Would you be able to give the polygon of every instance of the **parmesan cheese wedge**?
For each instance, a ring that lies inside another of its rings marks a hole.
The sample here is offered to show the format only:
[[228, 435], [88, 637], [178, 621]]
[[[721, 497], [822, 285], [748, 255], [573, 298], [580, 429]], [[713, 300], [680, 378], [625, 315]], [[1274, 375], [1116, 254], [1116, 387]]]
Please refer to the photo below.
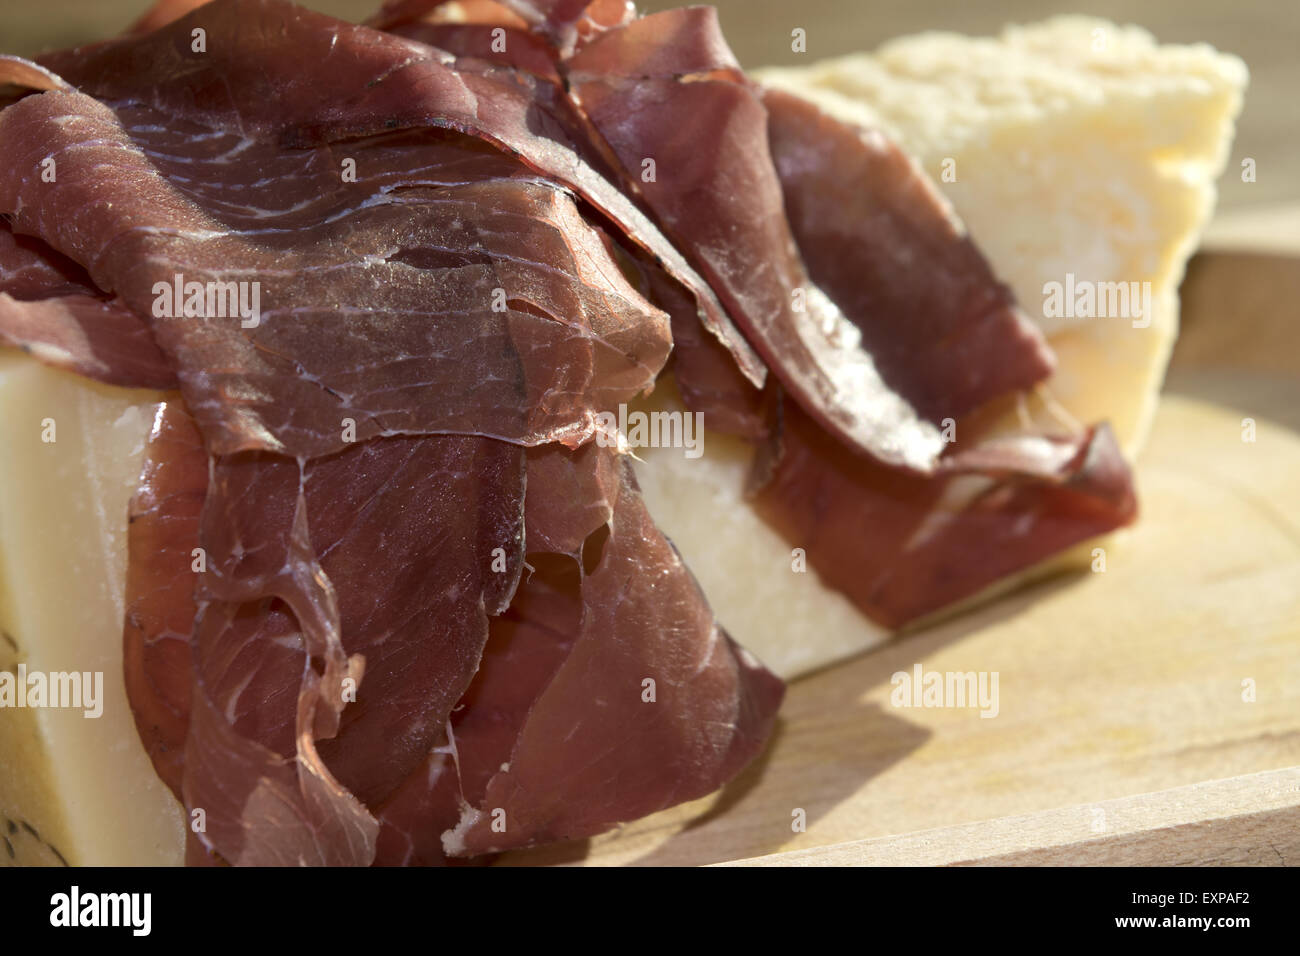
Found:
[[[1040, 320], [1060, 358], [1050, 394], [1078, 420], [1110, 419], [1128, 454], [1136, 454], [1145, 436], [1177, 325], [1177, 283], [1214, 201], [1213, 182], [1223, 165], [1247, 75], [1241, 61], [1204, 47], [1158, 47], [1147, 33], [1097, 20], [1066, 17], [983, 40], [934, 33], [895, 41], [878, 51], [793, 70], [760, 70], [759, 80], [811, 98], [840, 119], [883, 126], [922, 164], [948, 196], [1002, 277], [1011, 283], [1027, 312]], [[126, 513], [158, 395], [102, 386], [6, 352], [0, 364], [0, 670], [103, 673], [102, 716], [88, 719], [80, 709], [0, 707], [0, 863], [175, 864], [183, 859], [184, 823], [181, 809], [154, 773], [136, 733], [123, 685], [122, 632]], [[890, 637], [809, 572], [793, 573], [790, 548], [742, 499], [752, 450], [739, 440], [709, 432], [697, 459], [676, 448], [636, 448], [638, 477], [652, 513], [683, 553], [725, 627], [775, 671], [788, 679], [877, 645]], [[1084, 282], [1150, 282], [1151, 320], [1073, 319], [1041, 313], [1046, 282], [1065, 282], [1067, 273]], [[645, 410], [682, 410], [671, 383], [663, 380]], [[55, 424], [55, 441], [42, 441], [47, 418]]]

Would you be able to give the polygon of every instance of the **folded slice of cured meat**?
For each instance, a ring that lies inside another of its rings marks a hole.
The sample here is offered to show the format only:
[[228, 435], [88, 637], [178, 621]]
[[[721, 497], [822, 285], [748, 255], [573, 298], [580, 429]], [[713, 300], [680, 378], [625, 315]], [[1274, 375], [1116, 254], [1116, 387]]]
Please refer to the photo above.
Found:
[[859, 347], [856, 331], [807, 276], [784, 216], [780, 186], [767, 146], [767, 117], [756, 91], [745, 79], [720, 34], [713, 8], [697, 7], [657, 13], [605, 32], [575, 53], [565, 64], [572, 95], [622, 162], [630, 183], [711, 284], [745, 334], [789, 392], [828, 429], [852, 447], [888, 463], [928, 470], [943, 448], [939, 431], [917, 417], [909, 403], [881, 381], [871, 356]]
[[876, 622], [896, 629], [976, 595], [987, 587], [1074, 545], [1132, 522], [1138, 513], [1131, 472], [1105, 423], [1057, 435], [1022, 433], [995, 438], [977, 411], [1043, 381], [1053, 369], [1053, 358], [1042, 334], [1023, 315], [937, 191], [907, 157], [882, 134], [836, 121], [805, 100], [780, 91], [765, 91], [769, 139], [793, 235], [813, 277], [859, 329], [884, 378], [932, 422], [948, 424], [952, 441], [930, 476], [909, 476], [857, 455], [827, 437], [795, 402], [783, 402], [780, 425], [757, 460], [751, 483], [756, 508], [833, 585]]
[[[358, 441], [374, 435], [449, 432], [490, 435], [520, 442], [580, 441], [591, 433], [594, 414], [650, 386], [671, 345], [666, 318], [629, 287], [566, 192], [553, 184], [515, 175], [491, 160], [468, 168], [459, 146], [440, 142], [355, 144], [344, 157], [325, 148], [293, 152], [218, 129], [186, 125], [150, 107], [122, 107], [118, 113], [84, 94], [55, 92], [25, 98], [0, 114], [0, 137], [13, 164], [0, 174], [0, 202], [12, 212], [14, 229], [39, 234], [145, 320], [176, 367], [182, 390], [216, 452], [260, 449], [315, 456], [342, 449], [349, 421]], [[60, 170], [55, 184], [22, 175], [52, 154]], [[345, 158], [363, 172], [355, 184], [341, 177]], [[233, 152], [249, 163], [227, 173]], [[215, 291], [220, 315], [206, 316]]]
[[[583, 198], [662, 265], [696, 299], [701, 321], [733, 354], [748, 378], [761, 383], [764, 367], [737, 331], [713, 291], [629, 196], [590, 164], [599, 154], [563, 90], [546, 80], [473, 57], [458, 59], [435, 47], [339, 21], [275, 0], [218, 0], [146, 36], [119, 39], [87, 49], [44, 55], [41, 62], [77, 88], [111, 105], [144, 103], [173, 122], [187, 121], [296, 148], [323, 147], [382, 132], [434, 128], [454, 130], [496, 146]], [[203, 29], [207, 44], [201, 56], [191, 52], [192, 30]], [[357, 188], [365, 189], [365, 168], [358, 163]]]
[[898, 628], [978, 594], [983, 589], [1079, 543], [1131, 523], [1138, 514], [1132, 476], [1110, 431], [1103, 423], [1074, 436], [1021, 435], [1012, 439], [958, 442], [937, 473], [919, 478], [852, 454], [831, 439], [792, 402], [783, 405], [780, 427], [756, 466], [752, 502], [764, 518], [805, 555], [824, 581], [846, 595], [864, 614], [887, 627]]
[[884, 380], [901, 394], [929, 421], [955, 420], [999, 396], [1033, 387], [1052, 373], [1053, 359], [1042, 333], [1016, 307], [1010, 288], [999, 281], [944, 199], [911, 160], [879, 131], [859, 129], [831, 118], [808, 101], [781, 91], [765, 90], [762, 98], [768, 114], [768, 139], [792, 233], [811, 276], [861, 332], [863, 345], [873, 356]]
[[[225, 861], [243, 863], [438, 862], [444, 847], [436, 820], [446, 821], [445, 850], [465, 856], [601, 832], [614, 824], [714, 790], [757, 753], [769, 732], [783, 686], [720, 630], [689, 572], [646, 514], [624, 462], [594, 444], [572, 453], [555, 446], [528, 453], [526, 511], [522, 449], [489, 439], [447, 436], [376, 440], [299, 470], [291, 460], [258, 454], [215, 463], [216, 508], [207, 489], [206, 453], [184, 408], [171, 402], [159, 414], [131, 521], [126, 648], [128, 687], [143, 739], [161, 775], [208, 823], [198, 841]], [[514, 595], [526, 526], [534, 568]], [[206, 571], [194, 573], [194, 547], [208, 542]], [[300, 540], [302, 515], [310, 516], [311, 542]], [[392, 834], [376, 848], [379, 820]]]
[[[526, 613], [515, 634], [496, 634], [468, 703], [467, 714], [528, 710], [504, 762], [492, 727], [457, 727], [454, 742], [461, 764], [472, 768], [468, 805], [456, 829], [443, 840], [450, 853], [465, 855], [597, 834], [616, 823], [709, 793], [757, 755], [782, 696], [782, 685], [720, 628], [689, 570], [645, 510], [626, 461], [611, 463], [612, 451], [591, 447], [575, 454], [558, 447], [530, 452], [528, 522], [552, 548], [574, 545], [601, 510], [604, 521], [570, 558], [580, 571], [581, 616], [565, 643], [550, 649], [555, 671], [543, 688], [527, 680], [527, 668], [510, 666], [512, 653], [534, 654], [526, 645], [526, 632], [546, 626], [546, 613]], [[585, 491], [580, 509], [559, 498], [575, 486]], [[503, 833], [493, 824], [497, 809], [504, 809], [507, 826]]]
[[371, 441], [301, 467], [291, 459], [253, 452], [209, 460], [195, 426], [179, 402], [168, 402], [158, 416], [130, 525], [127, 633], [128, 686], [143, 738], [165, 780], [208, 819], [201, 841], [228, 862], [371, 863], [378, 824], [364, 806], [385, 799], [434, 747], [450, 713], [477, 669], [491, 615], [508, 607], [523, 564], [523, 448], [481, 437], [435, 436]]
[[120, 302], [99, 292], [83, 269], [33, 237], [16, 236], [6, 223], [0, 221], [0, 344], [18, 347], [42, 361], [114, 385], [167, 389], [176, 385], [176, 377], [145, 323]]

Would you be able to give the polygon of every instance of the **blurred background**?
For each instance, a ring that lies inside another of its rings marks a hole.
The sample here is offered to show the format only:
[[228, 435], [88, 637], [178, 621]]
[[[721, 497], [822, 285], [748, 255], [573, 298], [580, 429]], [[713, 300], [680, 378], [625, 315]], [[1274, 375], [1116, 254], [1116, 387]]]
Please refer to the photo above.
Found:
[[[1300, 2], [1293, 0], [986, 0], [766, 0], [716, 0], [727, 38], [744, 67], [798, 63], [873, 48], [894, 36], [926, 30], [949, 30], [970, 34], [996, 34], [1005, 23], [1023, 23], [1060, 13], [1084, 13], [1147, 27], [1161, 42], [1205, 42], [1242, 57], [1250, 68], [1251, 80], [1232, 155], [1220, 185], [1219, 212], [1232, 214], [1277, 211], [1279, 204], [1300, 201]], [[0, 0], [0, 52], [26, 54], [111, 37], [152, 6], [151, 0]], [[298, 0], [302, 5], [351, 20], [361, 20], [375, 10], [382, 0]], [[1243, 184], [1238, 173], [1243, 156], [1257, 160], [1257, 182]], [[797, 26], [807, 30], [807, 54], [794, 54], [790, 48], [791, 30]], [[683, 5], [672, 0], [642, 0], [638, 7], [647, 12]]]

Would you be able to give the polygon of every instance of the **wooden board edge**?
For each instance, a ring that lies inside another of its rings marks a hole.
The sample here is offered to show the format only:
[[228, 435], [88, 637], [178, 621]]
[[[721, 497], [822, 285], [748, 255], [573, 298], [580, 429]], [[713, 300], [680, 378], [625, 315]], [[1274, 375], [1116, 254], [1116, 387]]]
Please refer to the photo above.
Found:
[[1284, 202], [1261, 206], [1222, 210], [1210, 223], [1200, 243], [1201, 250], [1218, 252], [1225, 251], [1282, 254], [1300, 254], [1300, 202]]
[[1034, 865], [1143, 866], [1166, 865], [1300, 865], [1300, 765], [1082, 805], [917, 832], [837, 844], [715, 864], [719, 866], [875, 866]]

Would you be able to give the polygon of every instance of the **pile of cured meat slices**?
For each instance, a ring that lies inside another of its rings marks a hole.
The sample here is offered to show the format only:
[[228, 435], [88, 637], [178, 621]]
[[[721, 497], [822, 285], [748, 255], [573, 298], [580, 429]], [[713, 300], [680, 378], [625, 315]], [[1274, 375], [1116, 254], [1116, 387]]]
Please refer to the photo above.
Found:
[[[107, 383], [166, 389], [130, 517], [125, 676], [139, 731], [158, 772], [187, 807], [206, 811], [206, 833], [189, 835], [191, 863], [427, 864], [586, 835], [717, 789], [764, 747], [784, 686], [722, 630], [687, 568], [646, 511], [624, 457], [594, 438], [599, 414], [646, 392], [667, 368], [704, 425], [754, 442], [753, 505], [873, 620], [899, 627], [1073, 544], [1133, 520], [1132, 478], [1104, 424], [1069, 434], [980, 437], [977, 411], [1033, 387], [1052, 372], [1052, 354], [919, 171], [880, 135], [842, 126], [799, 99], [761, 89], [745, 78], [706, 7], [640, 17], [623, 0], [400, 1], [358, 27], [275, 0], [217, 0], [209, 5], [164, 2], [126, 37], [29, 61], [1, 59], [0, 342]], [[257, 315], [216, 316], [185, 292], [191, 287], [256, 289]], [[959, 486], [970, 500], [937, 523], [931, 512]]]

